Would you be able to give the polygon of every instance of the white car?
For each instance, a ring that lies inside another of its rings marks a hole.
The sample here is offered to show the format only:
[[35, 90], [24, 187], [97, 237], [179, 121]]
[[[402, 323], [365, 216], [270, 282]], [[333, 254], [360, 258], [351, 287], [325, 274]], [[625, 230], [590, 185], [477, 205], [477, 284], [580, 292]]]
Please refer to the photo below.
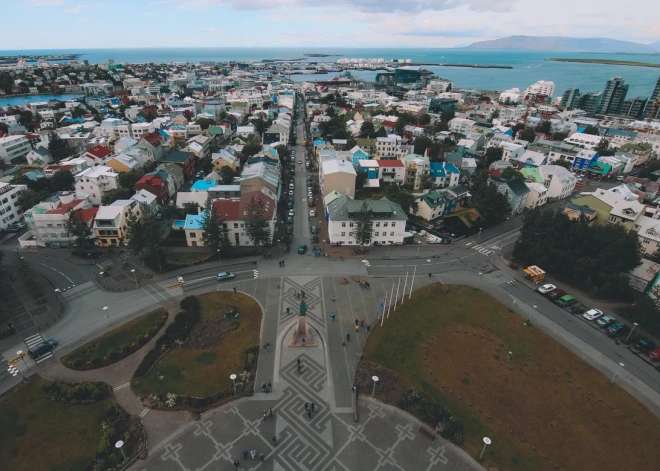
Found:
[[316, 216], [316, 212], [313, 208], [311, 211], [310, 209], [310, 217], [314, 217]]
[[551, 284], [545, 284], [538, 288], [537, 291], [542, 294], [547, 294], [556, 289], [556, 286]]
[[588, 320], [591, 321], [595, 320], [603, 316], [603, 312], [597, 309], [590, 309], [583, 314], [583, 317]]
[[288, 214], [289, 216], [294, 217], [294, 210], [292, 209], [290, 209]]
[[301, 160], [298, 160], [297, 163], [300, 164], [302, 163]]

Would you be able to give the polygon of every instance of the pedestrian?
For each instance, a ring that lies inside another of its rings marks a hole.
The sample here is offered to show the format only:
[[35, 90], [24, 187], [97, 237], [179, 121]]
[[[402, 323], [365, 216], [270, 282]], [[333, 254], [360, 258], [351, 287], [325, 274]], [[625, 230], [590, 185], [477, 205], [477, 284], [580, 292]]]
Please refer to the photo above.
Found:
[[360, 327], [364, 327], [364, 322], [366, 321], [362, 320], [360, 322]]
[[261, 388], [263, 392], [266, 392], [266, 383], [262, 383], [262, 384]]
[[350, 335], [348, 332], [346, 335], [346, 340], [347, 342], [350, 341]]
[[243, 456], [247, 461], [248, 455], [249, 453], [247, 449], [246, 449], [242, 451], [243, 455]]
[[297, 372], [299, 375], [302, 374], [302, 367], [300, 366], [297, 367]]
[[288, 306], [286, 309], [287, 314], [291, 313], [290, 312], [290, 308]]
[[311, 405], [311, 411], [314, 412], [315, 412], [315, 405], [313, 402]]
[[263, 419], [265, 422], [267, 419], [267, 413], [265, 409], [264, 409], [262, 413]]
[[236, 293], [237, 291], [236, 287], [233, 287], [233, 292]]
[[357, 333], [359, 329], [359, 325], [356, 325], [355, 328], [356, 333]]
[[273, 412], [272, 408], [269, 408], [268, 414], [269, 418], [272, 418]]
[[278, 290], [280, 289], [280, 285], [278, 282], [277, 286]]
[[240, 462], [237, 460], [235, 460], [233, 464], [234, 464], [236, 470], [238, 470], [240, 467]]
[[359, 322], [356, 318], [355, 321], [355, 325], [358, 326]]
[[333, 322], [335, 319], [335, 315], [334, 313], [330, 313], [330, 317]]
[[256, 457], [256, 452], [254, 449], [250, 451], [250, 455], [253, 461]]
[[271, 392], [272, 390], [272, 384], [269, 382], [267, 386], [267, 391], [265, 392]]
[[299, 357], [297, 360], [297, 365], [300, 366], [301, 366], [301, 360]]
[[275, 435], [274, 435], [271, 440], [273, 444], [273, 446], [277, 446], [277, 440]]
[[264, 454], [262, 453], [261, 452], [259, 456], [262, 463], [264, 462]]
[[308, 410], [307, 417], [309, 421], [311, 418], [312, 413], [311, 410]]
[[306, 402], [305, 401], [304, 406], [306, 411], [308, 410], [309, 406], [310, 405]]
[[263, 346], [265, 353], [268, 353], [267, 346], [267, 344], [264, 344]]

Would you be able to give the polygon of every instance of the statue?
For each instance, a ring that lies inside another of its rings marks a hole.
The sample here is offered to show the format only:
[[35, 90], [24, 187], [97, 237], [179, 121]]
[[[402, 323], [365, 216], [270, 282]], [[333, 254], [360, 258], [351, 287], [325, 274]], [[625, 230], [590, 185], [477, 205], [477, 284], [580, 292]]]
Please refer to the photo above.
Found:
[[304, 298], [300, 303], [298, 318], [298, 322], [294, 329], [294, 331], [290, 346], [305, 347], [311, 347], [316, 346], [316, 342], [312, 338], [309, 328], [306, 315], [308, 308]]

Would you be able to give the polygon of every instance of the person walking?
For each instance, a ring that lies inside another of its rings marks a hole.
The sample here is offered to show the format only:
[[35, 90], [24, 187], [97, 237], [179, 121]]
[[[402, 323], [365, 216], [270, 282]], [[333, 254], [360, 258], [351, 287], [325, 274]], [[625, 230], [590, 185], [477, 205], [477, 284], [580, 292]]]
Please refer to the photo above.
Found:
[[259, 456], [262, 463], [264, 462], [264, 454], [262, 453], [261, 452]]
[[302, 374], [302, 367], [299, 365], [297, 368], [297, 372], [299, 375]]
[[277, 446], [277, 440], [275, 434], [271, 439], [271, 440], [273, 444], [273, 446]]
[[359, 329], [359, 325], [356, 325], [355, 328], [356, 333], [357, 333]]
[[256, 452], [254, 449], [250, 451], [250, 455], [253, 461], [256, 457]]
[[355, 320], [355, 325], [358, 326], [359, 324], [359, 322], [356, 318]]
[[308, 420], [312, 419], [311, 418], [312, 413], [311, 410], [308, 410], [307, 415]]
[[308, 410], [309, 406], [310, 405], [306, 402], [305, 401], [304, 406], [306, 411]]
[[315, 405], [313, 402], [311, 405], [311, 412], [314, 413], [315, 411]]
[[237, 288], [235, 287], [233, 287], [233, 292], [236, 293], [237, 292]]
[[301, 360], [299, 357], [297, 360], [297, 366], [300, 367], [301, 365]]
[[331, 322], [332, 321], [336, 320], [335, 319], [335, 315], [334, 313], [330, 313]]
[[265, 409], [264, 409], [262, 413], [263, 419], [265, 422], [267, 419], [267, 413]]
[[268, 414], [269, 418], [272, 418], [273, 413], [273, 409], [271, 408], [269, 408]]
[[265, 353], [269, 353], [268, 352], [267, 348], [268, 344], [264, 344], [263, 348], [264, 348]]
[[238, 470], [240, 467], [240, 462], [237, 460], [235, 460], [233, 464], [234, 465], [236, 470]]
[[348, 332], [346, 335], [346, 340], [347, 342], [350, 341], [350, 335]]
[[364, 322], [366, 321], [362, 320], [360, 322], [360, 327], [364, 327]]
[[247, 460], [248, 456], [249, 453], [247, 449], [244, 449], [242, 453], [245, 460]]

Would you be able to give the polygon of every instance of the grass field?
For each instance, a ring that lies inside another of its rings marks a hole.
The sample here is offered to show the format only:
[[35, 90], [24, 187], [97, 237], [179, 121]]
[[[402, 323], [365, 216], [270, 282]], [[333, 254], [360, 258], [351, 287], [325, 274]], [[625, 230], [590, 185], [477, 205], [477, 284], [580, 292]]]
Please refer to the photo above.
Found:
[[[131, 346], [131, 353], [139, 349], [139, 345], [134, 345], [138, 336], [147, 334], [149, 328], [155, 328], [156, 324], [162, 317], [167, 315], [167, 311], [163, 309], [158, 309], [125, 324], [118, 328], [103, 335], [80, 347], [62, 358], [62, 362], [66, 365], [79, 359], [84, 364], [91, 360], [93, 356], [98, 356], [106, 358], [109, 351], [113, 350], [117, 352], [121, 352], [122, 347], [126, 345]], [[103, 364], [97, 366], [104, 366], [118, 361], [122, 358], [121, 354], [114, 362], [107, 359]]]
[[[465, 425], [465, 439], [462, 447], [475, 458], [480, 453], [483, 436], [491, 437], [493, 444], [487, 450], [483, 464], [509, 470], [552, 470], [556, 469], [585, 470], [621, 469], [653, 469], [660, 461], [660, 421], [626, 392], [551, 338], [537, 329], [523, 325], [524, 320], [492, 298], [472, 288], [451, 286], [448, 293], [435, 284], [420, 290], [370, 336], [365, 348], [365, 359], [385, 367], [392, 368], [414, 388], [422, 391], [450, 409]], [[505, 359], [508, 351], [514, 353], [511, 361]]]
[[179, 348], [171, 350], [160, 359], [145, 378], [133, 378], [132, 385], [135, 393], [148, 395], [153, 393], [160, 394], [173, 393], [179, 395], [206, 397], [231, 387], [230, 375], [240, 373], [243, 369], [246, 348], [259, 344], [259, 336], [262, 314], [259, 304], [252, 298], [242, 294], [224, 291], [218, 291], [199, 296], [203, 319], [210, 319], [223, 315], [226, 305], [238, 306], [240, 326], [227, 334], [221, 345], [200, 349]]
[[18, 385], [6, 394], [0, 397], [0, 469], [16, 471], [80, 471], [96, 454], [101, 434], [101, 415], [115, 402], [114, 398], [109, 398], [104, 401], [87, 405], [69, 405], [53, 402], [45, 397], [40, 386], [46, 381], [39, 379], [33, 379], [26, 385]]

